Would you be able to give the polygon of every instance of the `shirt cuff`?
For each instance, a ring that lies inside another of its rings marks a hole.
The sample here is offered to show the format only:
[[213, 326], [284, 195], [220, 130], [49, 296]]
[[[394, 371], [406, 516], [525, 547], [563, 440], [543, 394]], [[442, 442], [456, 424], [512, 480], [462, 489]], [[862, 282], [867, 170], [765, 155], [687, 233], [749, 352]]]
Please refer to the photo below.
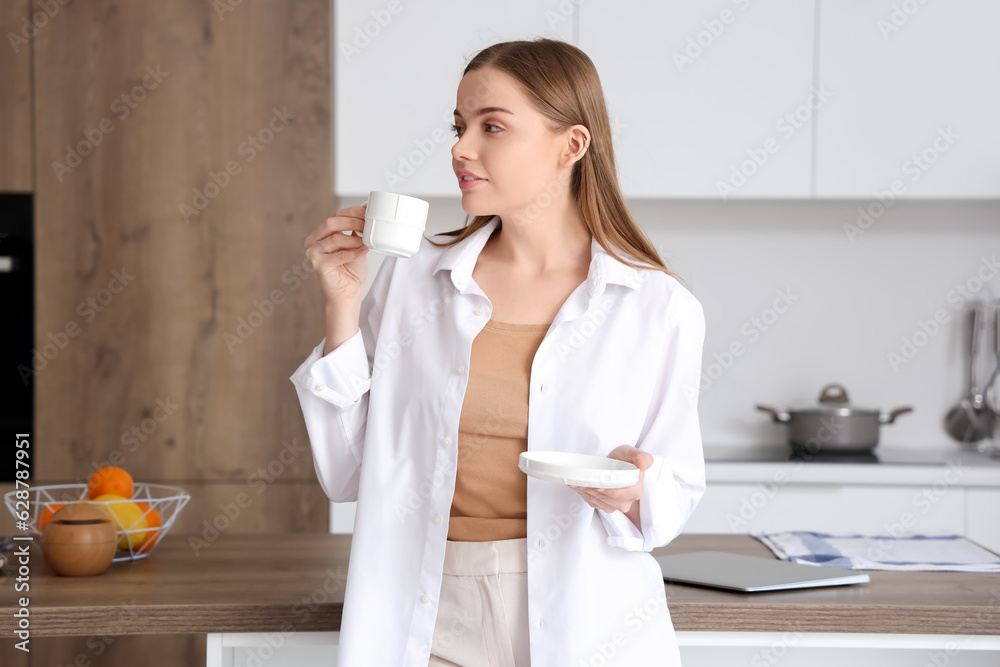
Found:
[[340, 408], [347, 408], [357, 404], [370, 387], [371, 381], [371, 374], [362, 334], [360, 328], [353, 336], [324, 356], [323, 352], [326, 342], [325, 337], [289, 379], [319, 397]]
[[619, 510], [609, 513], [597, 507], [597, 511], [608, 533], [607, 541], [610, 546], [622, 547], [630, 551], [642, 550], [644, 540], [639, 530], [625, 514]]
[[665, 457], [652, 453], [653, 463], [643, 474], [643, 496], [640, 500], [640, 523], [642, 527], [641, 532], [624, 513], [617, 510], [613, 514], [597, 509], [608, 533], [608, 545], [618, 546], [630, 551], [649, 551], [657, 546], [665, 524], [673, 525], [675, 517], [676, 495], [673, 491], [672, 476], [665, 464]]

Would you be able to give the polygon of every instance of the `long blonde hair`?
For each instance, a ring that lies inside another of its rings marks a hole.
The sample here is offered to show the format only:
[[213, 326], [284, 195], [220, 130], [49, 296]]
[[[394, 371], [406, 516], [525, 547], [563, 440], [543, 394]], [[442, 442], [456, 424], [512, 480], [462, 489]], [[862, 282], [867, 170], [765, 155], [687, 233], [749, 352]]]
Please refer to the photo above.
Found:
[[[582, 50], [563, 41], [540, 38], [531, 41], [511, 41], [494, 44], [482, 50], [468, 63], [463, 74], [488, 66], [504, 71], [518, 81], [536, 109], [554, 123], [557, 131], [580, 123], [589, 129], [591, 137], [586, 153], [573, 166], [570, 184], [571, 192], [579, 207], [583, 220], [594, 239], [613, 257], [634, 268], [659, 270], [680, 280], [678, 276], [667, 269], [650, 239], [636, 223], [628, 210], [619, 186], [613, 150], [611, 128], [600, 80], [594, 64]], [[490, 215], [476, 216], [462, 228], [440, 233], [454, 238], [441, 243], [428, 239], [435, 246], [448, 246], [457, 243], [474, 233], [494, 216]]]

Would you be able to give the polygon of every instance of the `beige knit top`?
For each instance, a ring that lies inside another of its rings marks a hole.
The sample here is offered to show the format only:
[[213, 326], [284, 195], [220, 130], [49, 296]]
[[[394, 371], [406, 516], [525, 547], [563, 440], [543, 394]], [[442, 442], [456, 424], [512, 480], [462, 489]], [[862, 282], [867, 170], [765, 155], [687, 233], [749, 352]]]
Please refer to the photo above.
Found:
[[527, 537], [527, 476], [517, 467], [520, 453], [527, 450], [527, 430], [530, 369], [536, 351], [551, 324], [517, 324], [497, 322], [491, 319], [473, 341], [467, 387], [461, 412], [457, 442], [458, 456], [455, 491], [450, 514], [448, 539], [458, 541], [488, 541]]

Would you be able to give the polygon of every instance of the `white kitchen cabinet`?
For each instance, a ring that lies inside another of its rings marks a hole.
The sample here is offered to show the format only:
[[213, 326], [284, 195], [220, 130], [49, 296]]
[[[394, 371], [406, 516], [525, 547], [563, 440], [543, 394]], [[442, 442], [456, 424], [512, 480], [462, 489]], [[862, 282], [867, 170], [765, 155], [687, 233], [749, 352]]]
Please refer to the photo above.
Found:
[[333, 83], [331, 87], [333, 116], [334, 195], [365, 198], [370, 190], [387, 190], [420, 196], [457, 196], [461, 194], [452, 171], [450, 150], [456, 139], [448, 126], [453, 122], [458, 88], [466, 64], [480, 50], [497, 41], [548, 37], [572, 42], [572, 15], [555, 0], [512, 0], [501, 5], [440, 0], [432, 3], [415, 3], [409, 0], [357, 0], [333, 3]]
[[701, 2], [644, 0], [622, 3], [598, 0], [579, 5], [579, 45], [595, 62], [608, 105], [620, 178], [625, 195], [632, 197], [680, 197], [741, 198], [772, 197], [809, 198], [813, 106], [822, 108], [823, 102], [813, 92], [814, 3], [797, 0], [775, 0], [765, 3], [736, 0]]
[[966, 534], [969, 538], [1000, 554], [1000, 489], [967, 489], [966, 494]]
[[458, 196], [450, 165], [452, 111], [463, 67], [477, 51], [497, 41], [548, 36], [579, 45], [597, 65], [607, 101], [620, 180], [626, 196], [646, 198], [861, 198], [872, 202], [859, 222], [865, 230], [898, 198], [1000, 198], [1000, 92], [992, 83], [1000, 73], [1000, 44], [991, 33], [1000, 20], [1000, 3], [977, 0], [928, 1], [798, 0], [714, 0], [700, 3], [654, 0], [615, 3], [608, 0], [513, 0], [502, 7], [449, 0], [418, 6], [407, 0], [363, 0], [333, 3], [333, 192], [360, 201], [374, 188], [425, 196]]
[[[995, 198], [1000, 196], [1000, 92], [996, 85], [1000, 72], [1000, 44], [994, 35], [1000, 19], [1000, 3], [983, 0], [951, 0], [944, 2], [881, 0], [819, 0], [818, 81], [833, 94], [817, 116], [816, 159], [816, 196], [876, 199], [914, 198]], [[883, 213], [877, 205], [870, 217], [877, 219]]]
[[965, 489], [954, 487], [935, 487], [816, 485], [781, 485], [770, 482], [740, 484], [709, 483], [707, 491], [684, 528], [685, 533], [715, 533], [744, 534], [753, 530], [774, 531], [806, 530], [846, 535], [860, 534], [881, 535], [897, 533], [901, 535], [950, 533], [965, 534]]

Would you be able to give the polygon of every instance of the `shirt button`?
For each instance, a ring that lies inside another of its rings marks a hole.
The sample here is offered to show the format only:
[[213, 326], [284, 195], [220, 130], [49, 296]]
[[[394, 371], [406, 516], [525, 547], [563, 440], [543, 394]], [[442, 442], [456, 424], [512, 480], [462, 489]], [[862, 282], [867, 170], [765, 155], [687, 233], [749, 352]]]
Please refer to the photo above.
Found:
[[424, 594], [421, 599], [423, 603], [429, 603], [431, 602], [431, 598], [430, 594]]
[[476, 315], [481, 316], [485, 313], [485, 309], [481, 307], [476, 309]]
[[463, 374], [465, 369], [464, 366], [460, 365], [459, 367], [458, 365], [457, 372], [459, 374]]
[[446, 446], [450, 446], [451, 442], [451, 441], [450, 437], [444, 437], [442, 440], [442, 445], [448, 447]]
[[434, 524], [438, 524], [438, 525], [442, 523], [443, 519], [440, 515], [436, 515], [433, 519]]
[[321, 392], [325, 390], [326, 388], [324, 384], [320, 383], [315, 386], [316, 391], [320, 391]]
[[607, 543], [610, 545], [614, 544], [613, 543], [612, 538], [609, 536], [607, 539]]

